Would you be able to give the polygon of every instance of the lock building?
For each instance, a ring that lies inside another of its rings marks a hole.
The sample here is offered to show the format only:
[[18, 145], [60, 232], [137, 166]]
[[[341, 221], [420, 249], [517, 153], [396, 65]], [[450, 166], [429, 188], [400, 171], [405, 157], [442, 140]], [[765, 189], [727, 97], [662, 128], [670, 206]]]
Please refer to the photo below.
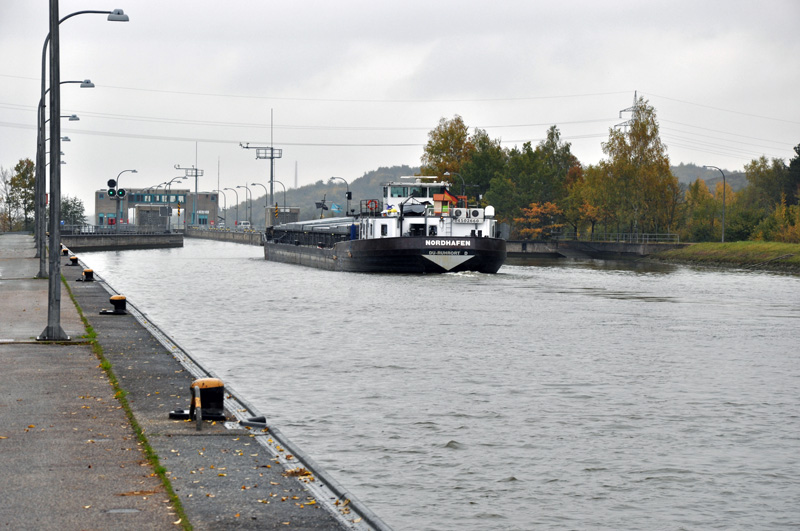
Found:
[[134, 188], [117, 190], [113, 188], [106, 188], [95, 191], [95, 217], [94, 222], [97, 226], [130, 225], [158, 229], [180, 229], [187, 225], [211, 228], [217, 224], [219, 213], [218, 203], [220, 198], [218, 192], [200, 192], [196, 194], [188, 189], [155, 189], [151, 188], [141, 189]]

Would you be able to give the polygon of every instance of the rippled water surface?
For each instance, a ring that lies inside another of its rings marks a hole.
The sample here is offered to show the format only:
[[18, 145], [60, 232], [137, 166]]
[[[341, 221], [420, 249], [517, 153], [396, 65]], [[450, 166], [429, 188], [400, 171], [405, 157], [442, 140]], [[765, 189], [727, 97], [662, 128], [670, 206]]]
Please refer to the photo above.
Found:
[[81, 254], [81, 259], [250, 401], [394, 529], [466, 530], [505, 529], [779, 529], [800, 527], [800, 277], [751, 272], [698, 270], [683, 267], [568, 261], [528, 267], [504, 266], [498, 275], [464, 274], [397, 276], [331, 272], [263, 261], [260, 247], [187, 239], [183, 249]]

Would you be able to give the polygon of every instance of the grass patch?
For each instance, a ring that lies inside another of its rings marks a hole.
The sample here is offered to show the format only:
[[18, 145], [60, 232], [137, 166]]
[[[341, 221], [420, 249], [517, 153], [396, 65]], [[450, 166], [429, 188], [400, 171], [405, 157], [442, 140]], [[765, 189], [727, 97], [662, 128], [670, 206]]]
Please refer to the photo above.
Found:
[[800, 244], [792, 244], [775, 242], [742, 241], [725, 243], [696, 243], [683, 248], [660, 252], [650, 257], [661, 260], [676, 261], [710, 265], [732, 265], [745, 268], [800, 271]]
[[124, 410], [147, 459], [153, 468], [154, 472], [160, 479], [174, 509], [180, 520], [182, 528], [186, 531], [190, 531], [193, 529], [188, 519], [179, 497], [175, 493], [167, 474], [167, 469], [161, 465], [158, 455], [149, 443], [145, 434], [135, 417], [127, 399], [127, 391], [121, 388], [118, 380], [114, 373], [112, 365], [105, 356], [102, 347], [97, 341], [97, 334], [89, 323], [75, 297], [68, 283], [62, 275], [61, 279], [84, 325], [86, 332], [85, 337], [93, 352], [100, 361], [100, 368], [105, 372], [114, 391], [114, 395]]

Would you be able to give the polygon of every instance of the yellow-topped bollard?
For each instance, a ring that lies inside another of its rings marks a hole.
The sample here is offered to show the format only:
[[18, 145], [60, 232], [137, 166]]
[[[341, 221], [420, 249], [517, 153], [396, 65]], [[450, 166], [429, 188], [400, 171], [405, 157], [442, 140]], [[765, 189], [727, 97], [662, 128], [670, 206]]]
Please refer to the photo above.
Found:
[[219, 378], [201, 378], [192, 382], [191, 386], [192, 396], [189, 410], [176, 410], [169, 413], [169, 419], [197, 420], [197, 430], [201, 430], [202, 420], [227, 420], [224, 414], [224, 384]]
[[112, 310], [101, 309], [100, 313], [102, 315], [127, 315], [126, 306], [126, 297], [123, 295], [112, 295], [109, 300], [114, 307], [115, 308]]
[[71, 266], [77, 266], [79, 265], [78, 261], [78, 257], [73, 255], [69, 257], [70, 262], [66, 265]]
[[83, 270], [83, 274], [81, 278], [77, 279], [77, 281], [91, 282], [94, 281], [93, 272], [93, 270], [88, 268]]

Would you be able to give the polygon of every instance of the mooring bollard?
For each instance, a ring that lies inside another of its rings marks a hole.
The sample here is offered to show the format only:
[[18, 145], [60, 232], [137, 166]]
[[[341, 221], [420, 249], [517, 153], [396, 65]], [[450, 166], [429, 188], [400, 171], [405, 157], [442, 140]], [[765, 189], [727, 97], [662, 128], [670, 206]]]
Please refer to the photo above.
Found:
[[69, 258], [70, 262], [70, 263], [66, 265], [70, 266], [77, 266], [79, 265], [77, 256], [72, 256]]
[[127, 315], [126, 306], [126, 297], [123, 295], [114, 295], [110, 297], [110, 301], [114, 308], [113, 310], [109, 310], [103, 309], [99, 312], [102, 315]]
[[69, 254], [69, 249], [65, 247], [62, 247], [62, 253], [65, 257], [66, 256]]
[[93, 274], [93, 270], [91, 269], [84, 269], [82, 277], [76, 280], [79, 281], [90, 282], [94, 281]]
[[175, 410], [169, 413], [169, 419], [192, 420], [196, 420], [197, 424], [197, 430], [201, 430], [203, 420], [227, 420], [224, 414], [224, 386], [222, 381], [217, 378], [201, 378], [192, 382], [191, 387], [192, 395], [189, 410]]

